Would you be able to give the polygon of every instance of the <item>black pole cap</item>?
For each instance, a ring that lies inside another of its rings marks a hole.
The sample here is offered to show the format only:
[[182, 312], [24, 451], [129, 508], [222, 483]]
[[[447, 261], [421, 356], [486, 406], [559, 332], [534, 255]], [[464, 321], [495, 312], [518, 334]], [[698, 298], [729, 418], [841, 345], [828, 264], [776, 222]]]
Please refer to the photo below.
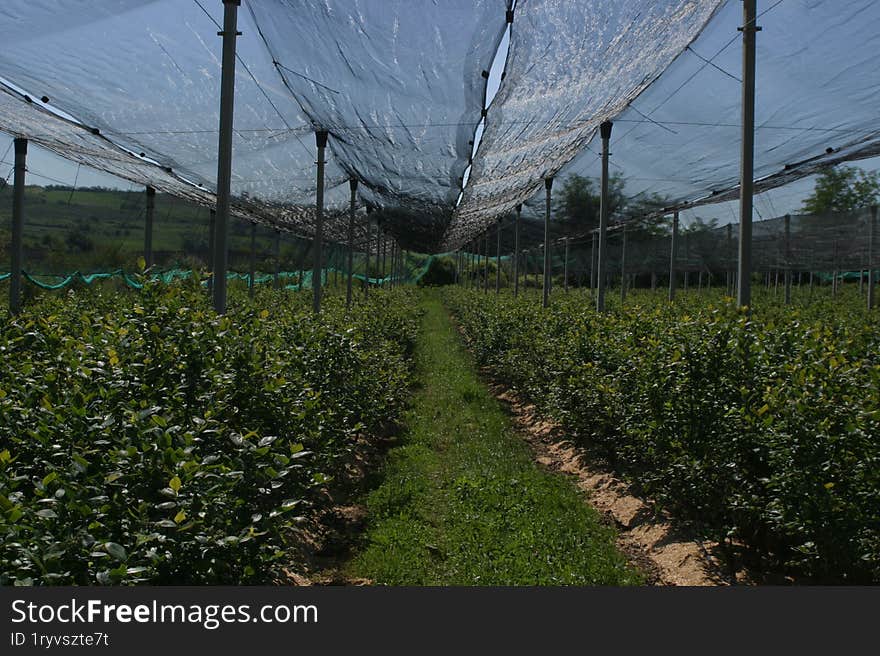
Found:
[[151, 197], [155, 196], [156, 192], [155, 188], [151, 186], [146, 186], [146, 196]]
[[28, 139], [24, 138], [14, 138], [14, 150], [16, 155], [23, 155], [27, 154]]
[[316, 142], [317, 148], [322, 148], [326, 147], [328, 138], [328, 131], [324, 130], [319, 130], [315, 132]]
[[600, 126], [601, 139], [609, 139], [611, 135], [613, 124], [611, 121], [604, 121]]
[[552, 189], [553, 181], [553, 176], [545, 178], [545, 187], [548, 192]]
[[356, 192], [358, 187], [358, 179], [355, 177], [351, 177], [349, 180], [349, 184], [351, 192]]

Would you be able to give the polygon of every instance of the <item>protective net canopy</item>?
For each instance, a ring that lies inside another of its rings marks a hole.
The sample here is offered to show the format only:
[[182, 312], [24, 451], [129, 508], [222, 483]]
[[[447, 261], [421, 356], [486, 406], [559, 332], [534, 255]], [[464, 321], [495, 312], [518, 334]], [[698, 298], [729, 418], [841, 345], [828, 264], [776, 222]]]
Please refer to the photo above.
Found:
[[[876, 119], [876, 100], [880, 91], [880, 81], [875, 72], [880, 64], [880, 5], [870, 0], [855, 0], [843, 3], [826, 0], [758, 1], [756, 86], [755, 193], [781, 186], [841, 162], [868, 158], [880, 155], [880, 132]], [[691, 207], [735, 199], [739, 194], [742, 87], [742, 48], [737, 29], [743, 22], [741, 2], [727, 2], [673, 64], [616, 118], [610, 144], [612, 174], [624, 176], [628, 197], [658, 196], [670, 207]], [[595, 140], [560, 172], [560, 176], [575, 174], [597, 179], [600, 174], [599, 141]]]
[[[232, 185], [234, 215], [308, 236], [315, 220], [315, 129], [330, 131], [326, 173], [327, 239], [344, 241], [350, 176], [360, 180], [358, 209], [376, 208], [390, 234], [408, 249], [445, 252], [468, 243], [543, 188], [542, 178], [570, 174], [598, 176], [597, 126], [613, 119], [612, 170], [624, 176], [629, 197], [655, 195], [672, 207], [734, 198], [739, 174], [742, 9], [740, 0], [642, 0], [638, 2], [531, 0], [244, 0], [239, 10]], [[218, 137], [222, 3], [217, 0], [6, 0], [0, 9], [0, 130], [30, 140], [76, 162], [212, 207], [214, 201]], [[756, 175], [761, 190], [815, 173], [821, 166], [880, 154], [875, 105], [880, 83], [880, 4], [867, 0], [759, 0]], [[501, 53], [504, 78], [488, 79]], [[501, 83], [494, 97], [487, 89]]]

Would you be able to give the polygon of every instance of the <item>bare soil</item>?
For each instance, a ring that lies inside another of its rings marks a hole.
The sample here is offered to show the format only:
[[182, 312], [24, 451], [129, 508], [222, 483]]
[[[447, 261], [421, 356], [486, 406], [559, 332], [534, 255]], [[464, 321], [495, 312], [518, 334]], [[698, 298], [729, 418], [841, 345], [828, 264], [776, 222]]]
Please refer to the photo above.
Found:
[[578, 487], [586, 493], [590, 502], [607, 520], [618, 528], [618, 546], [633, 564], [645, 572], [651, 584], [671, 586], [722, 586], [739, 582], [731, 579], [718, 556], [720, 545], [700, 539], [666, 513], [659, 511], [651, 502], [636, 495], [625, 481], [608, 468], [590, 444], [581, 439], [576, 443], [567, 435], [561, 426], [539, 415], [534, 405], [527, 402], [513, 390], [492, 379], [488, 371], [481, 372], [493, 393], [508, 409], [518, 430], [530, 446], [538, 463], [550, 470], [560, 472], [573, 477]]
[[364, 530], [366, 519], [366, 507], [355, 502], [362, 496], [369, 475], [376, 472], [385, 454], [394, 442], [394, 428], [389, 426], [382, 437], [358, 437], [347, 457], [342, 476], [316, 491], [312, 500], [314, 509], [297, 528], [293, 547], [289, 552], [289, 561], [282, 571], [284, 576], [277, 583], [284, 585], [310, 586], [315, 585], [372, 585], [372, 580], [347, 576], [344, 572], [345, 565], [352, 556], [359, 537]]

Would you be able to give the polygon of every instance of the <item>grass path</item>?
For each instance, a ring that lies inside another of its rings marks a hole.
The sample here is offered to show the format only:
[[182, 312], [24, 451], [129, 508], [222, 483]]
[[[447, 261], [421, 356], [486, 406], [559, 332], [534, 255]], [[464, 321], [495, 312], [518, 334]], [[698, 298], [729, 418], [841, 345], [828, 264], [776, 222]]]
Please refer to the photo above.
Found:
[[423, 330], [416, 353], [418, 383], [400, 446], [390, 451], [382, 484], [367, 496], [369, 522], [361, 551], [348, 566], [351, 576], [367, 577], [379, 584], [420, 585], [634, 584], [643, 581], [615, 548], [613, 531], [605, 526], [571, 481], [538, 468], [522, 440], [514, 434], [510, 419], [480, 380], [437, 295], [425, 292]]

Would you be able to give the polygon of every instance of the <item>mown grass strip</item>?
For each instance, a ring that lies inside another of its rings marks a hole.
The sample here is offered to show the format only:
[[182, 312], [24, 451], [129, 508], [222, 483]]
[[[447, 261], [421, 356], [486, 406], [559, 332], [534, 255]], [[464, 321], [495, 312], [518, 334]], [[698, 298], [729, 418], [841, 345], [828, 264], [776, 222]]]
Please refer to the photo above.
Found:
[[468, 585], [639, 584], [643, 579], [614, 547], [614, 535], [568, 479], [538, 469], [521, 439], [515, 436], [508, 416], [477, 377], [474, 366], [462, 346], [437, 295], [425, 293], [423, 331], [415, 353], [420, 385], [408, 414], [402, 444], [390, 452], [382, 485], [368, 495], [369, 524], [363, 548], [349, 566], [353, 575], [367, 577], [380, 584], [408, 585]]

